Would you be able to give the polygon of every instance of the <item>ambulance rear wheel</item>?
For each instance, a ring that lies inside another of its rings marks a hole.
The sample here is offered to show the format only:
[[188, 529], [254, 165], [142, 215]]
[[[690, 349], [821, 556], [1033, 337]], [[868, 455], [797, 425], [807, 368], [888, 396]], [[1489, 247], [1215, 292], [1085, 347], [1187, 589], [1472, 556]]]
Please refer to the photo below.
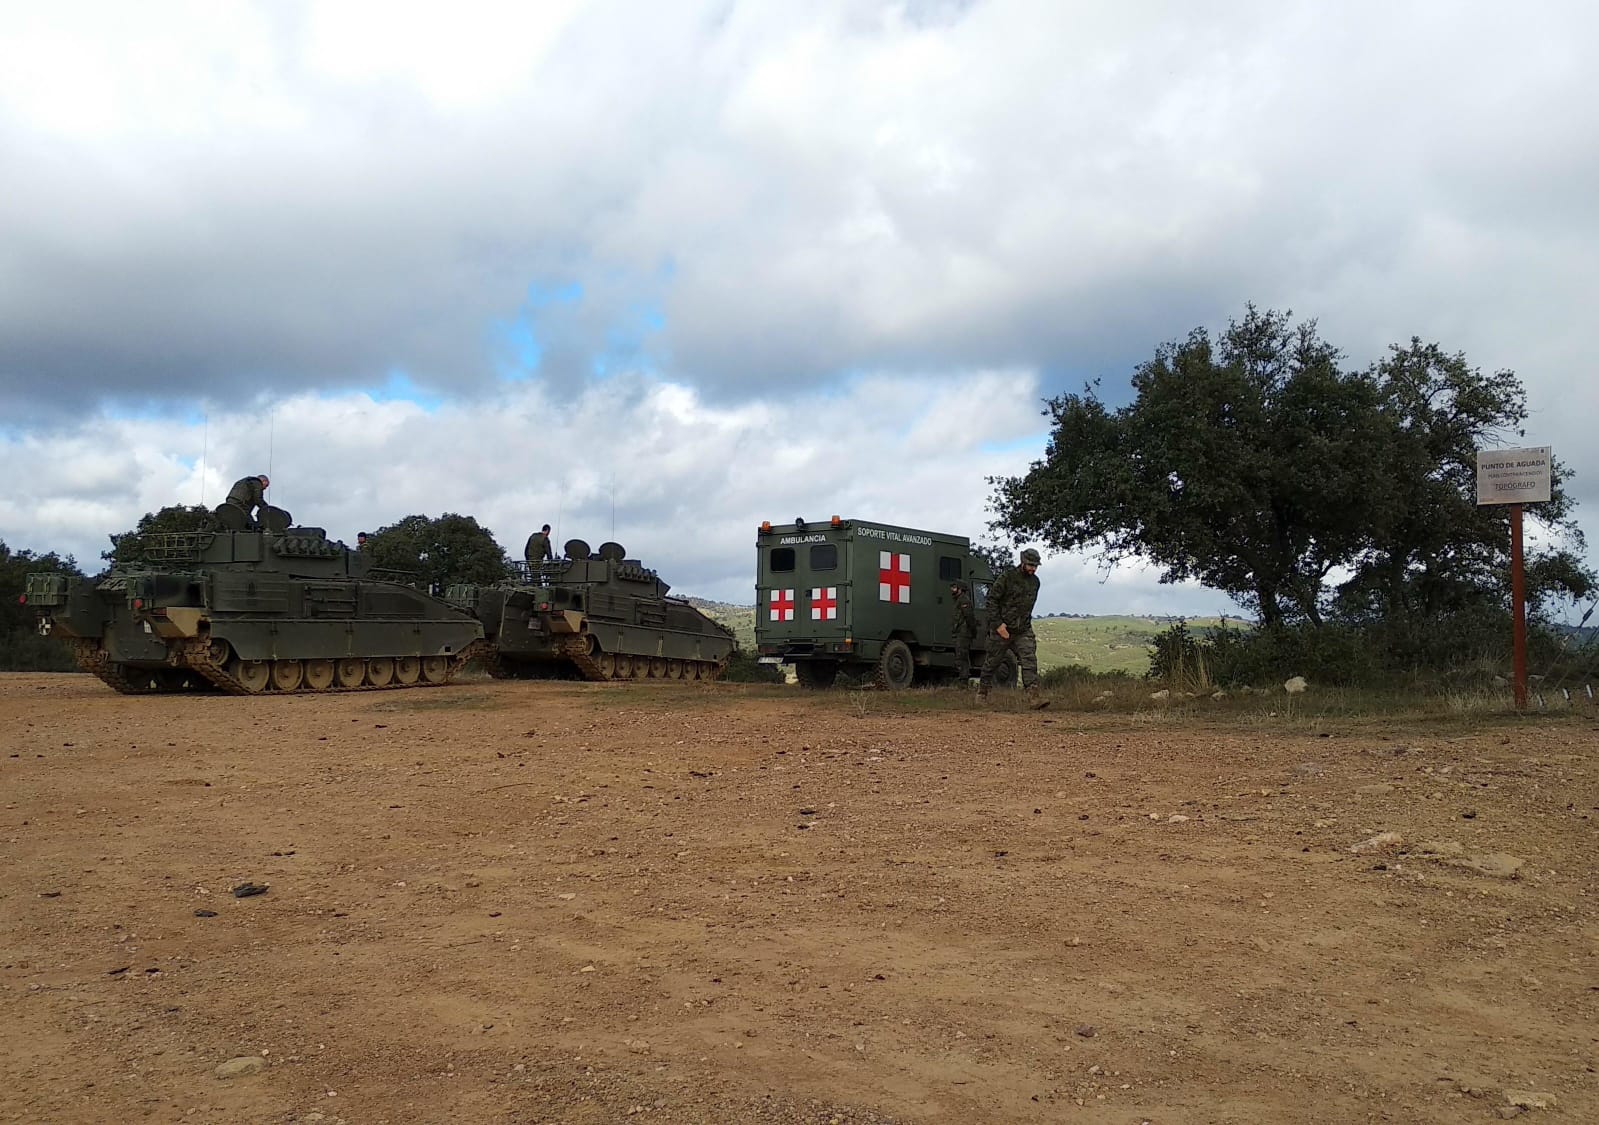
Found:
[[915, 664], [909, 647], [902, 641], [894, 639], [884, 645], [876, 670], [875, 681], [878, 687], [885, 690], [903, 690], [910, 686], [914, 678]]
[[839, 662], [824, 660], [802, 660], [796, 662], [795, 669], [797, 680], [801, 686], [811, 689], [827, 689], [833, 687], [839, 670]]

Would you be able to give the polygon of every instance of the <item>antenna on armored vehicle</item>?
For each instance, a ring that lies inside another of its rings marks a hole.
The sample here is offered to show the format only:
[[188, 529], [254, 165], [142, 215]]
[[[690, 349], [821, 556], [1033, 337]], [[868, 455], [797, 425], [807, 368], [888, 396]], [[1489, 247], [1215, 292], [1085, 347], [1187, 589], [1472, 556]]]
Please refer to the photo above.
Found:
[[200, 462], [200, 507], [205, 508], [206, 464], [208, 449], [208, 411], [204, 413], [202, 448], [202, 456]]

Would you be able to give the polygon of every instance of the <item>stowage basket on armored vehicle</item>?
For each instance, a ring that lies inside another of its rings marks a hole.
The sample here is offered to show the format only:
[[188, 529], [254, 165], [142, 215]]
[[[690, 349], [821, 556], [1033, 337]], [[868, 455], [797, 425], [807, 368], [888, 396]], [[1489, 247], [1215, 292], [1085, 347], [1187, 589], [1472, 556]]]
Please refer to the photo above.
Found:
[[391, 688], [443, 684], [480, 648], [483, 632], [476, 618], [399, 580], [400, 575], [369, 570], [366, 556], [327, 539], [322, 529], [288, 527], [287, 512], [260, 531], [215, 530], [145, 535], [136, 562], [117, 565], [96, 580], [41, 573], [28, 576], [24, 601], [38, 614], [40, 630], [68, 643], [80, 666], [121, 692], [216, 690], [237, 694]]
[[669, 587], [655, 572], [628, 558], [621, 544], [605, 543], [593, 554], [584, 540], [570, 540], [565, 546], [565, 557], [523, 569], [517, 578], [492, 586], [451, 586], [447, 599], [476, 613], [497, 655], [491, 666], [496, 676], [576, 674], [589, 680], [710, 680], [719, 678], [736, 643], [732, 632], [683, 599], [668, 596]]

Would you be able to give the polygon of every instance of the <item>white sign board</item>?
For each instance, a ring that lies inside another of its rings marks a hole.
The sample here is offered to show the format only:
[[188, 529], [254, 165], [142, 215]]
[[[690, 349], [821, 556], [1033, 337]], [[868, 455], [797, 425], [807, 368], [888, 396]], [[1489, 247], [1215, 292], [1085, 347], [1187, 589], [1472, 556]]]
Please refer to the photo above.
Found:
[[1551, 497], [1551, 448], [1547, 446], [1517, 449], [1479, 450], [1477, 454], [1477, 505], [1548, 502]]

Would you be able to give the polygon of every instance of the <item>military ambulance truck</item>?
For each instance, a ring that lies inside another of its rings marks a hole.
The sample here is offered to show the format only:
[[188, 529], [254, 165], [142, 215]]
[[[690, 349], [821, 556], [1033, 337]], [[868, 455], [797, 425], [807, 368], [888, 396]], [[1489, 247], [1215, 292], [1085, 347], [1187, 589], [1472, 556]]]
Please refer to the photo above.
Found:
[[[992, 574], [988, 562], [972, 552], [968, 538], [835, 516], [824, 522], [761, 523], [757, 538], [756, 645], [762, 663], [792, 663], [802, 686], [831, 687], [841, 672], [855, 677], [871, 676], [882, 689], [904, 689], [916, 682], [933, 683], [952, 680], [956, 673], [950, 586], [958, 582], [970, 591], [979, 626], [971, 651], [974, 672], [981, 667], [987, 635], [985, 605]], [[1009, 655], [995, 677], [1000, 686], [1015, 685], [1017, 668]]]

